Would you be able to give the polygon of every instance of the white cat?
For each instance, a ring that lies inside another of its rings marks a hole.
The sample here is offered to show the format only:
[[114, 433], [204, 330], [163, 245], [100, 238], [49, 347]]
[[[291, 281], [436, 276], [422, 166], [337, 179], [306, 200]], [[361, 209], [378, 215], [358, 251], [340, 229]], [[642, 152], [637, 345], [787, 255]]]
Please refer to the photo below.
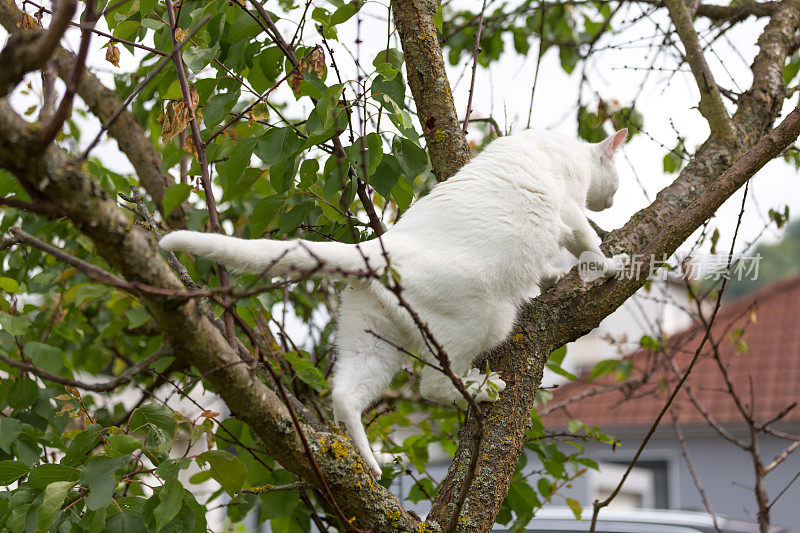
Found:
[[[628, 135], [624, 128], [597, 144], [588, 144], [556, 133], [529, 131], [495, 140], [459, 172], [415, 203], [381, 238], [354, 245], [334, 242], [245, 240], [214, 234], [178, 230], [164, 237], [159, 244], [166, 250], [182, 250], [205, 257], [240, 271], [278, 276], [306, 272], [347, 278], [337, 315], [336, 357], [332, 381], [332, 400], [336, 423], [344, 423], [357, 448], [377, 475], [382, 471], [371, 450], [361, 420], [361, 414], [385, 390], [408, 357], [398, 347], [419, 353], [434, 365], [437, 361], [427, 348], [419, 328], [379, 280], [362, 276], [369, 272], [383, 272], [388, 262], [399, 275], [403, 296], [446, 351], [455, 375], [466, 376], [475, 358], [502, 342], [511, 331], [517, 312], [537, 283], [544, 290], [557, 281], [561, 273], [549, 265], [564, 245], [576, 258], [586, 251], [607, 278], [618, 271], [627, 259], [625, 253], [607, 259], [599, 248], [583, 209], [600, 211], [611, 206], [619, 181], [612, 157]], [[463, 399], [444, 373], [426, 365], [421, 372], [420, 391], [425, 398], [444, 403]], [[473, 368], [469, 378], [485, 383], [475, 399], [489, 401], [485, 381], [491, 378], [502, 392], [506, 384], [496, 376], [479, 375]]]

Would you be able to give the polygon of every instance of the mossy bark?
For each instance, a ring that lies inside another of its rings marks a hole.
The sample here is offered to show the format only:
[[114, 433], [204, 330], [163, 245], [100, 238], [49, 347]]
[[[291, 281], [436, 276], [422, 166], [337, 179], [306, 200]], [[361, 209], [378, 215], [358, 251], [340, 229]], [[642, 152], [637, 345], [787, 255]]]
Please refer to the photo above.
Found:
[[469, 161], [470, 151], [457, 116], [434, 21], [434, 16], [440, 4], [435, 0], [392, 0], [391, 4], [395, 25], [399, 34], [404, 54], [408, 84], [411, 89], [418, 115], [426, 141], [434, 175], [439, 182], [444, 181]]

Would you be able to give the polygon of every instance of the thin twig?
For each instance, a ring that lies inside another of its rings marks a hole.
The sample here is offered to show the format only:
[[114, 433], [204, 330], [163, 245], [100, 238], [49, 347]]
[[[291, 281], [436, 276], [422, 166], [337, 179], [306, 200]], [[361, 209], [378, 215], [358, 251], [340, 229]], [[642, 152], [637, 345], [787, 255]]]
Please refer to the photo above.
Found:
[[478, 58], [480, 51], [480, 42], [484, 19], [484, 15], [486, 6], [486, 0], [483, 1], [478, 23], [473, 52], [473, 61], [470, 86], [466, 111], [463, 127], [463, 133], [466, 134], [468, 130], [469, 122], [472, 109], [472, 102], [474, 90]]

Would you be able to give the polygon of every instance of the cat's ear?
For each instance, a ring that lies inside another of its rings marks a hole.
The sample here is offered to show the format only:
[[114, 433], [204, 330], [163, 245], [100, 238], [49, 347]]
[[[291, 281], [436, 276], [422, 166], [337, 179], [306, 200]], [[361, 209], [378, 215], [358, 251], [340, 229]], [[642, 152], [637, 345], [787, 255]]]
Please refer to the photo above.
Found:
[[612, 158], [621, 145], [622, 145], [627, 137], [628, 132], [627, 128], [623, 128], [608, 137], [599, 143], [598, 147], [603, 154], [610, 158]]

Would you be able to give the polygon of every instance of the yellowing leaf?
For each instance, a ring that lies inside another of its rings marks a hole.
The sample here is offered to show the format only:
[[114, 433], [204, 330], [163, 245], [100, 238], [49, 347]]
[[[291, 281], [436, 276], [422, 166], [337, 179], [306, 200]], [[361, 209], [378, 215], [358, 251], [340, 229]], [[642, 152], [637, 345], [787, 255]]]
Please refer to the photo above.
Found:
[[108, 62], [112, 63], [114, 66], [119, 67], [120, 53], [119, 49], [115, 45], [113, 41], [108, 44], [105, 58]]
[[175, 32], [174, 33], [174, 37], [175, 41], [180, 42], [184, 41], [186, 37], [184, 30], [180, 28], [176, 28]]
[[571, 509], [577, 520], [582, 520], [581, 516], [582, 512], [582, 507], [580, 503], [576, 500], [571, 498], [566, 498], [566, 502], [570, 509]]

